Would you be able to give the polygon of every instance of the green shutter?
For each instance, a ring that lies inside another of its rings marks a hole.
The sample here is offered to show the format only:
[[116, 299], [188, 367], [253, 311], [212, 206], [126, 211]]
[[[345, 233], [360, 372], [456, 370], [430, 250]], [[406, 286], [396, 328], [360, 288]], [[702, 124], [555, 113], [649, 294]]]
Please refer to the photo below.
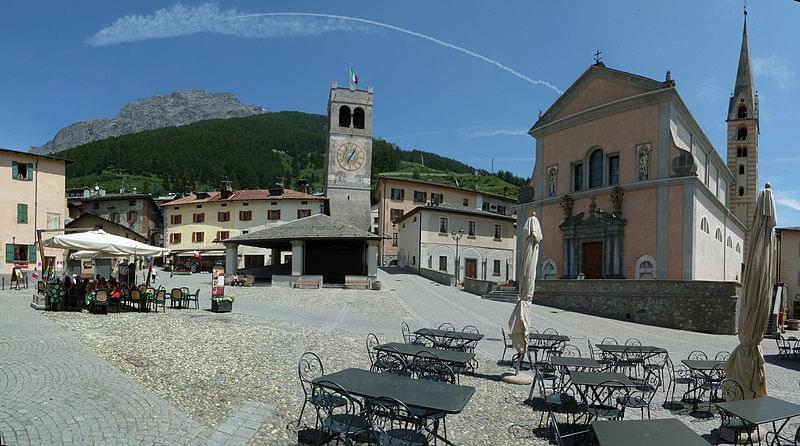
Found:
[[6, 263], [13, 263], [14, 259], [14, 245], [12, 244], [6, 244]]
[[32, 181], [33, 179], [33, 165], [32, 163], [28, 163], [27, 166], [27, 174], [26, 178], [28, 181]]
[[26, 204], [19, 203], [17, 206], [17, 223], [28, 223], [28, 205]]
[[19, 171], [19, 167], [17, 162], [16, 161], [12, 161], [12, 178], [16, 179], [18, 175]]
[[37, 260], [36, 261], [37, 255], [37, 251], [35, 243], [34, 245], [29, 245], [28, 248], [28, 262], [32, 264], [36, 264]]

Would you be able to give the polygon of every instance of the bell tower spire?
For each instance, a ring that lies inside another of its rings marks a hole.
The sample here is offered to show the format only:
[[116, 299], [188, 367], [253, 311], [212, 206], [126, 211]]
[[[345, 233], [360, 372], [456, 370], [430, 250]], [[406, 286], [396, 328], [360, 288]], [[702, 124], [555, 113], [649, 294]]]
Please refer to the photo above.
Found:
[[[727, 164], [736, 180], [730, 189], [730, 208], [736, 217], [749, 228], [752, 218], [758, 190], [759, 162], [759, 110], [758, 97], [754, 82], [750, 60], [747, 26], [747, 10], [745, 6], [741, 46], [735, 83], [732, 95], [730, 99], [727, 120], [728, 131], [727, 136]], [[748, 235], [745, 241], [745, 259], [748, 254], [750, 245]]]

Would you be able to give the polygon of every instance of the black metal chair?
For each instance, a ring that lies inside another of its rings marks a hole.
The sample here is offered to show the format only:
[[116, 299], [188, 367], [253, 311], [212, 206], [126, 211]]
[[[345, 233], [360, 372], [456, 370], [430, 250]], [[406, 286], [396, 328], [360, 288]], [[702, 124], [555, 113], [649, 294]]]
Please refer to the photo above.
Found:
[[[414, 371], [415, 376], [419, 379], [453, 384], [457, 383], [458, 379], [456, 374], [450, 366], [442, 361], [432, 352], [423, 351], [414, 356], [411, 367]], [[440, 423], [443, 429], [445, 444], [447, 441], [446, 412], [430, 411], [416, 409], [412, 409], [414, 415], [432, 422], [432, 434], [436, 437]]]
[[620, 401], [628, 409], [641, 409], [641, 418], [644, 419], [644, 413], [646, 408], [648, 419], [650, 419], [650, 408], [652, 400], [659, 389], [662, 383], [657, 371], [651, 371], [640, 384], [636, 386], [624, 400]]
[[506, 333], [504, 328], [505, 327], [501, 326], [502, 340], [503, 338], [504, 346], [503, 354], [500, 362], [504, 362], [506, 353], [508, 349], [514, 350], [513, 343], [510, 335]]
[[396, 399], [387, 397], [380, 397], [371, 401], [368, 407], [369, 421], [373, 436], [372, 441], [379, 446], [427, 446], [430, 442], [432, 430], [426, 425], [425, 420], [415, 416], [413, 411], [404, 403]]
[[366, 347], [370, 364], [371, 371], [372, 370], [376, 361], [376, 352], [375, 347], [379, 345], [380, 343], [377, 337], [374, 333], [368, 333], [366, 340]]
[[657, 372], [661, 381], [662, 385], [663, 385], [665, 379], [664, 370], [666, 368], [668, 357], [668, 352], [664, 352], [651, 356], [645, 360], [643, 367], [645, 374], [652, 372]]
[[[688, 368], [682, 364], [680, 364], [676, 367], [668, 356], [667, 358], [666, 367], [670, 380], [665, 390], [665, 397], [664, 404], [661, 406], [670, 409], [678, 409], [683, 408], [683, 404], [680, 402], [675, 400], [675, 392], [678, 385], [686, 386], [686, 391], [695, 386], [695, 380]], [[685, 395], [685, 392], [680, 394]]]
[[[572, 387], [563, 385], [563, 379], [550, 380], [543, 374], [547, 373], [540, 368], [535, 368], [535, 379], [539, 381], [539, 396], [544, 406], [540, 417], [538, 426], [541, 427], [546, 412], [556, 412], [566, 414], [568, 422], [570, 413], [575, 418], [579, 412], [579, 406]], [[529, 395], [529, 402], [534, 402], [532, 395]]]
[[195, 309], [199, 309], [199, 299], [200, 289], [197, 289], [195, 293], [194, 294], [187, 292], [187, 293], [184, 298], [187, 304], [187, 309], [192, 300], [195, 304]]
[[[757, 427], [745, 422], [743, 419], [720, 408], [719, 412], [721, 423], [714, 437], [714, 444], [719, 444], [722, 429], [730, 431], [732, 435], [733, 444], [748, 444], [750, 432]], [[727, 401], [734, 401], [743, 399], [744, 395], [741, 385], [733, 379], [727, 378], [720, 383], [719, 390], [721, 393], [720, 400]], [[747, 432], [748, 436], [743, 440], [741, 434]], [[742, 440], [742, 443], [738, 442]]]
[[[408, 344], [424, 346], [428, 346], [429, 342], [426, 342], [426, 339], [418, 336], [414, 335], [411, 331], [408, 324], [404, 320], [401, 324], [401, 330], [403, 337], [405, 343]], [[432, 346], [432, 343], [429, 344]]]
[[573, 344], [565, 344], [561, 349], [558, 356], [566, 357], [581, 358], [582, 356], [581, 352], [579, 348]]
[[716, 360], [723, 361], [727, 361], [730, 357], [730, 353], [726, 351], [721, 351], [716, 354], [714, 359]]
[[788, 339], [779, 334], [776, 337], [776, 342], [778, 350], [778, 357], [781, 359], [790, 359], [793, 353], [792, 348], [792, 343], [790, 343]]
[[158, 306], [161, 306], [166, 313], [166, 292], [164, 289], [160, 289], [154, 293], [156, 294], [153, 299], [154, 308], [156, 313], [158, 312]]
[[454, 326], [452, 323], [447, 322], [440, 324], [441, 325], [437, 328], [440, 330], [445, 331], [456, 331]]
[[537, 385], [544, 386], [549, 383], [551, 388], [557, 387], [555, 383], [561, 381], [558, 371], [548, 360], [532, 363], [532, 368], [534, 372], [534, 377], [529, 391], [528, 402], [533, 400], [534, 391]]
[[411, 376], [411, 371], [402, 354], [400, 354], [397, 350], [390, 347], [384, 349], [376, 352], [375, 361], [372, 366], [371, 370], [380, 373], [389, 373], [404, 376]]
[[[320, 379], [312, 388], [311, 404], [315, 407], [318, 418], [317, 424], [323, 432], [338, 440], [343, 437], [346, 442], [362, 439], [369, 436], [370, 422], [364, 415], [364, 410], [360, 402], [352, 397], [345, 389], [335, 382]], [[333, 405], [326, 402], [335, 401], [343, 401], [342, 405]]]
[[587, 404], [587, 409], [590, 419], [623, 420], [626, 407], [624, 402], [629, 400], [630, 396], [630, 389], [624, 384], [618, 381], [612, 380], [602, 382], [599, 386], [591, 388], [587, 395], [588, 399]]
[[[568, 424], [560, 427], [556, 415], [552, 411], [548, 413], [548, 419], [549, 427], [553, 442], [558, 446], [579, 446], [591, 444], [592, 432], [590, 429], [586, 429], [587, 426], [582, 424]], [[567, 430], [562, 432], [565, 427]]]
[[687, 359], [692, 360], [708, 360], [708, 359], [707, 355], [702, 351], [697, 350], [690, 352], [690, 353], [687, 357]]
[[[340, 396], [325, 392], [314, 392], [313, 380], [324, 376], [324, 369], [320, 359], [314, 352], [307, 352], [302, 355], [298, 364], [298, 377], [304, 394], [304, 398], [300, 413], [297, 422], [299, 428], [306, 407], [309, 403], [316, 408], [326, 406], [339, 407], [346, 404], [343, 398]], [[314, 422], [318, 423], [318, 419]]]

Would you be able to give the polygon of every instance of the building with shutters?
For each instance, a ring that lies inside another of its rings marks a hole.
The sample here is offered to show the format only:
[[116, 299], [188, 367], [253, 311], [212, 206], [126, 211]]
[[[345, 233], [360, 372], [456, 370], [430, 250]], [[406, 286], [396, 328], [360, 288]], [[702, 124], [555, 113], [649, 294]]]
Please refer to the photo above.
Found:
[[84, 188], [76, 190], [71, 188], [66, 197], [72, 218], [76, 218], [88, 213], [128, 228], [146, 237], [146, 243], [156, 246], [163, 246], [163, 219], [161, 210], [150, 194], [142, 193], [129, 193], [122, 189], [119, 193], [107, 194], [105, 190]]
[[5, 248], [5, 259], [0, 265], [0, 276], [8, 278], [15, 265], [24, 271], [42, 270], [43, 261], [57, 264], [56, 260], [61, 260], [62, 250], [45, 249], [43, 260], [37, 244], [36, 229], [58, 229], [63, 228], [64, 219], [67, 214], [67, 206], [65, 196], [65, 169], [68, 161], [63, 159], [0, 148], [0, 205], [4, 211], [0, 213], [0, 239]]

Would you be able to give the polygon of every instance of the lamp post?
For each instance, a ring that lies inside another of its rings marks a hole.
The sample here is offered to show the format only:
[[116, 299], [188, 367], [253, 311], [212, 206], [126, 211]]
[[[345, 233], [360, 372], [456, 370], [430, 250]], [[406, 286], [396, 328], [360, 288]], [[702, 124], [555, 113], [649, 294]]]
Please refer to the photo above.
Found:
[[452, 239], [456, 242], [455, 265], [455, 274], [456, 284], [460, 283], [459, 282], [460, 271], [459, 250], [459, 243], [460, 239], [464, 236], [464, 232], [462, 227], [458, 232], [452, 232], [451, 235]]

